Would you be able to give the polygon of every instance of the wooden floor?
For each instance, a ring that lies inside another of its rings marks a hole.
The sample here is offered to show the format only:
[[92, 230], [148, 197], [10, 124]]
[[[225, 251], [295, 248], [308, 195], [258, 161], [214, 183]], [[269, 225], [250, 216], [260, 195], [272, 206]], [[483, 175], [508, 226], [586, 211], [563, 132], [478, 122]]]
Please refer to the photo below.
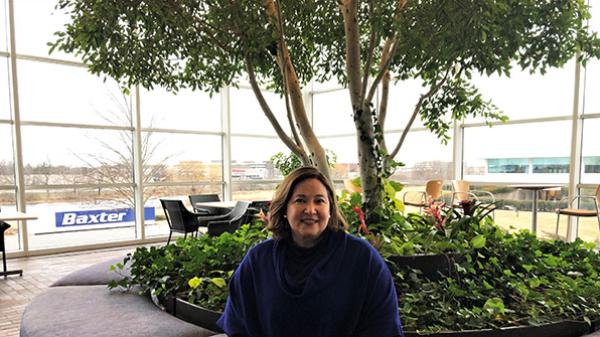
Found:
[[[69, 253], [39, 257], [32, 257], [13, 259], [7, 261], [8, 270], [23, 269], [23, 277], [17, 276], [0, 277], [0, 337], [18, 337], [21, 317], [24, 309], [34, 296], [43, 291], [56, 280], [71, 272], [115, 257], [124, 256], [128, 252], [134, 251], [135, 247], [122, 247], [120, 248], [90, 251], [74, 253]], [[0, 260], [0, 271], [2, 269]]]

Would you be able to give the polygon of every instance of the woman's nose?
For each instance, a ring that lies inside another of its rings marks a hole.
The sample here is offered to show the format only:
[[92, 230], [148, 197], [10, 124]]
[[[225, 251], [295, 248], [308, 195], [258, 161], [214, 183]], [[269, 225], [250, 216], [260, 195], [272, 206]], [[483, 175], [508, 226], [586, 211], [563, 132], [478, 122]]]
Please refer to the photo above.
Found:
[[304, 211], [305, 213], [310, 214], [316, 213], [316, 208], [314, 204], [309, 202], [310, 203], [307, 203], [305, 208]]

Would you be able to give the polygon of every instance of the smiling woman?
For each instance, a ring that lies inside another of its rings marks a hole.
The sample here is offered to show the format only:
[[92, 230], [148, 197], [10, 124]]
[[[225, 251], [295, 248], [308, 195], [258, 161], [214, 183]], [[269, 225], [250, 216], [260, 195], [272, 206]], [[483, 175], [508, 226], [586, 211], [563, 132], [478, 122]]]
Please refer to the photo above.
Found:
[[299, 336], [333, 337], [338, 336], [366, 336], [389, 337], [403, 336], [398, 310], [397, 296], [390, 272], [377, 251], [366, 241], [345, 233], [346, 222], [339, 211], [332, 186], [316, 168], [304, 167], [291, 172], [280, 185], [271, 204], [269, 229], [273, 232], [273, 238], [259, 244], [248, 252], [231, 279], [229, 296], [223, 315], [217, 324], [230, 336]]

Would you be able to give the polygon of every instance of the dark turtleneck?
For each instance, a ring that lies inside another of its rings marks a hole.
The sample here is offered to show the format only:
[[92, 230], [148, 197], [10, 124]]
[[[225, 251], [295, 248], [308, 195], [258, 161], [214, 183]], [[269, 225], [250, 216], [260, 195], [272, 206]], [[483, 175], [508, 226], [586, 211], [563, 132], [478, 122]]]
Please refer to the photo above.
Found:
[[328, 242], [331, 236], [331, 232], [327, 229], [321, 234], [320, 240], [312, 247], [308, 248], [301, 247], [294, 243], [290, 237], [288, 240], [285, 252], [284, 275], [285, 281], [293, 292], [298, 294], [302, 292], [311, 273], [320, 260], [327, 254], [328, 246]]

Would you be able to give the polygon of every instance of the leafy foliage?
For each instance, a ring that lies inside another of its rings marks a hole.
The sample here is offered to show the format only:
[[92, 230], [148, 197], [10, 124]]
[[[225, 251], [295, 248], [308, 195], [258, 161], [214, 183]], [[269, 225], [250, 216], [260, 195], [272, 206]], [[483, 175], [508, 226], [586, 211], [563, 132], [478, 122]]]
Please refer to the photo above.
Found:
[[175, 244], [148, 248], [139, 246], [133, 254], [128, 254], [122, 264], [114, 265], [112, 269], [123, 269], [126, 262], [131, 261], [131, 277], [125, 277], [120, 280], [109, 283], [111, 289], [119, 287], [127, 288], [140, 287], [142, 292], [149, 292], [153, 291], [156, 296], [176, 296], [189, 298], [191, 302], [200, 304], [210, 309], [221, 309], [225, 302], [227, 295], [227, 283], [231, 274], [250, 248], [267, 237], [266, 229], [259, 225], [244, 225], [234, 233], [224, 233], [216, 238], [206, 235], [196, 238], [178, 238]]
[[[278, 152], [269, 159], [273, 164], [275, 168], [279, 171], [282, 176], [287, 176], [291, 172], [296, 169], [302, 166], [302, 161], [296, 154], [292, 153], [287, 154], [287, 155], [282, 152]], [[337, 161], [337, 156], [334, 152], [330, 150], [326, 150], [327, 162], [330, 168], [334, 167]]]

